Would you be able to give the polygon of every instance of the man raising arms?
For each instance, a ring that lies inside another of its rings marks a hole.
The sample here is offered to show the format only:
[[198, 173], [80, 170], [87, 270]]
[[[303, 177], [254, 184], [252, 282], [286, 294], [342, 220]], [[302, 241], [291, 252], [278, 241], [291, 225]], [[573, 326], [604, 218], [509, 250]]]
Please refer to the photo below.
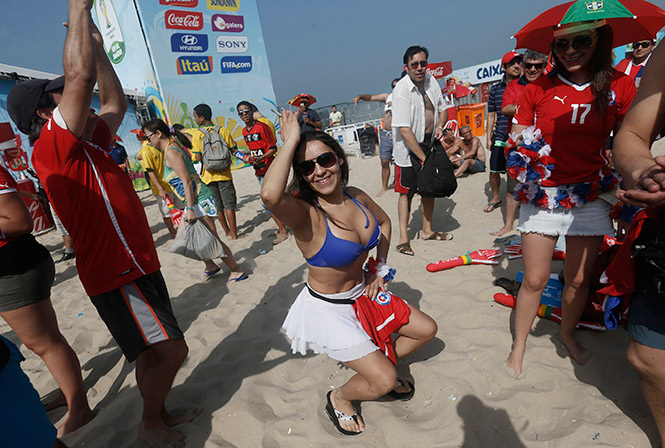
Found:
[[[92, 22], [90, 11], [92, 0], [70, 0], [68, 26], [63, 59], [65, 86], [61, 95], [42, 94], [38, 101], [30, 101], [34, 94], [20, 84], [10, 91], [7, 101], [23, 108], [20, 118], [28, 120], [36, 138], [32, 158], [32, 162], [46, 189], [48, 195], [66, 228], [71, 230], [77, 254], [77, 267], [82, 285], [129, 362], [136, 360], [136, 382], [143, 399], [143, 416], [138, 428], [138, 435], [154, 447], [184, 447], [184, 436], [168, 427], [193, 420], [201, 411], [179, 416], [167, 413], [164, 403], [175, 376], [186, 356], [188, 349], [173, 313], [149, 226], [142, 205], [128, 177], [105, 152], [121, 122], [127, 107], [122, 88], [105, 53], [101, 36]], [[101, 105], [98, 116], [90, 107], [93, 89], [97, 81]]]

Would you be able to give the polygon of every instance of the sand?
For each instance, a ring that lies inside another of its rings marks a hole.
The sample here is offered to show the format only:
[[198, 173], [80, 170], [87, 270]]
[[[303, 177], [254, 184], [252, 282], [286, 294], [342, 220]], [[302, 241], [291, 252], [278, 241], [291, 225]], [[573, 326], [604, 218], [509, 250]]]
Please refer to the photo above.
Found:
[[[258, 201], [259, 186], [251, 169], [233, 172], [239, 202], [238, 223], [243, 239], [227, 241], [250, 280], [226, 285], [228, 270], [207, 285], [200, 280], [204, 264], [167, 252], [170, 241], [150, 192], [140, 192], [153, 233], [176, 315], [191, 349], [166, 402], [169, 409], [203, 408], [203, 413], [194, 422], [177, 427], [189, 439], [188, 447], [317, 447], [321, 446], [452, 447], [646, 447], [658, 440], [657, 430], [642, 395], [637, 375], [624, 359], [629, 336], [623, 328], [604, 333], [579, 331], [579, 339], [594, 355], [586, 366], [573, 364], [556, 338], [559, 328], [555, 322], [537, 319], [528, 342], [524, 378], [515, 381], [501, 368], [510, 348], [514, 311], [493, 302], [493, 294], [504, 291], [491, 284], [496, 277], [513, 277], [522, 267], [522, 261], [502, 258], [497, 266], [473, 265], [436, 273], [426, 272], [425, 264], [478, 249], [498, 247], [487, 231], [502, 227], [502, 212], [482, 213], [490, 189], [486, 172], [461, 178], [454, 196], [436, 200], [434, 229], [454, 233], [452, 242], [421, 241], [416, 238], [423, 217], [415, 210], [409, 225], [415, 257], [409, 257], [393, 251], [397, 236], [397, 195], [391, 191], [376, 200], [393, 219], [393, 242], [388, 261], [398, 272], [389, 289], [433, 317], [440, 327], [434, 341], [398, 365], [399, 374], [415, 381], [416, 396], [408, 403], [381, 400], [361, 405], [367, 428], [363, 434], [352, 438], [339, 435], [324, 412], [326, 391], [343, 384], [352, 373], [324, 355], [291, 355], [289, 342], [279, 329], [306, 276], [306, 266], [292, 238], [275, 248], [270, 244], [275, 226]], [[89, 400], [98, 416], [89, 424], [62, 440], [72, 447], [147, 447], [136, 435], [142, 403], [134, 377], [134, 365], [128, 365], [83, 290], [73, 261], [58, 264], [52, 299], [62, 331], [80, 358]], [[47, 398], [57, 386], [41, 360], [26, 349], [2, 320], [0, 333], [18, 344], [27, 359], [22, 365], [39, 393]], [[379, 157], [364, 159], [350, 157], [350, 183], [374, 195], [379, 189]], [[59, 258], [62, 250], [62, 240], [55, 230], [37, 238]], [[48, 414], [56, 426], [64, 416], [65, 407]], [[553, 271], [561, 270], [561, 262], [553, 262]]]

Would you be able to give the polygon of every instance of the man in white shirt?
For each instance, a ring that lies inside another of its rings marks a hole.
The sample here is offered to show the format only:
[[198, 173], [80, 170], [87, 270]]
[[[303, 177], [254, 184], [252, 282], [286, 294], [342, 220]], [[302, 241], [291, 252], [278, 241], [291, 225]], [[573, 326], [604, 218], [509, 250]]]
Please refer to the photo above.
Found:
[[342, 120], [342, 113], [337, 110], [336, 105], [332, 105], [332, 111], [329, 116], [329, 127], [332, 127], [341, 126]]
[[[428, 50], [420, 46], [413, 46], [408, 48], [404, 55], [403, 60], [408, 76], [403, 77], [397, 84], [393, 92], [392, 106], [393, 118], [392, 122], [394, 143], [393, 154], [396, 165], [395, 190], [399, 194], [398, 209], [400, 240], [396, 248], [401, 253], [408, 255], [415, 255], [410, 245], [407, 231], [411, 200], [417, 189], [416, 178], [416, 171], [412, 165], [412, 158], [422, 163], [427, 156], [421, 148], [420, 143], [429, 144], [434, 138], [438, 142], [442, 136], [443, 126], [447, 121], [447, 105], [442, 95], [440, 87], [434, 77], [426, 73], [427, 66]], [[431, 226], [434, 206], [434, 197], [421, 197], [423, 220], [421, 238], [427, 240], [452, 240], [452, 234], [434, 231]]]

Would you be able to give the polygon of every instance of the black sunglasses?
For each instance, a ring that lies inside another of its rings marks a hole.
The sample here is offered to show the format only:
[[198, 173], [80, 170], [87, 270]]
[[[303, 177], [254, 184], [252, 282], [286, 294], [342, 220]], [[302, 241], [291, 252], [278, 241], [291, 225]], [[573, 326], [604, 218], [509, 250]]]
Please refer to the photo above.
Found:
[[244, 110], [238, 110], [238, 115], [241, 116], [246, 114], [250, 114], [251, 112], [251, 110], [250, 109], [246, 109]]
[[425, 61], [416, 62], [418, 61], [415, 62], [412, 62], [409, 64], [410, 68], [415, 69], [419, 66], [423, 68], [426, 68], [429, 62]]
[[563, 53], [567, 51], [571, 45], [575, 51], [576, 50], [579, 51], [586, 50], [592, 47], [594, 39], [594, 35], [589, 34], [585, 35], [581, 35], [577, 36], [571, 41], [567, 39], [558, 39], [554, 41], [552, 45], [552, 49], [557, 53]]
[[543, 68], [545, 64], [543, 63], [525, 63], [524, 65], [527, 70], [534, 68], [538, 70], [543, 69]]
[[333, 166], [337, 161], [337, 155], [333, 152], [325, 152], [314, 159], [308, 160], [301, 162], [297, 165], [298, 169], [303, 175], [308, 176], [312, 174], [315, 170], [315, 165], [317, 164], [323, 168], [329, 168]]
[[651, 41], [647, 41], [649, 42], [636, 42], [632, 44], [632, 47], [635, 49], [643, 48], [645, 49], [651, 46], [652, 46], [653, 42]]

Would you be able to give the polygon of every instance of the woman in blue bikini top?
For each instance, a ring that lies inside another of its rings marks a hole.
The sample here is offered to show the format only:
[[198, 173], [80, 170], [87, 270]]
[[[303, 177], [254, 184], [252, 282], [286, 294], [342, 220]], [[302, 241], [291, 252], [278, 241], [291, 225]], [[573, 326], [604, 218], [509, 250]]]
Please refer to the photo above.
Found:
[[[285, 136], [285, 142], [265, 177], [261, 195], [266, 206], [292, 230], [297, 244], [309, 266], [308, 284], [315, 290], [327, 294], [332, 294], [347, 291], [365, 280], [367, 296], [373, 298], [383, 286], [383, 279], [372, 275], [364, 279], [365, 273], [362, 269], [370, 250], [376, 247], [376, 258], [387, 259], [391, 232], [390, 220], [384, 211], [362, 190], [352, 187], [346, 187], [349, 170], [344, 151], [333, 138], [322, 132], [301, 133], [295, 131]], [[284, 194], [292, 163], [294, 167], [294, 178], [289, 188], [291, 194]]]
[[[396, 369], [386, 353], [369, 342], [370, 348], [365, 345], [369, 337], [351, 306], [364, 290], [366, 297], [373, 300], [384, 286], [384, 278], [362, 271], [370, 250], [376, 247], [376, 258], [385, 261], [390, 243], [391, 223], [385, 212], [362, 190], [347, 186], [349, 168], [344, 152], [336, 140], [322, 132], [305, 132], [301, 136], [297, 113], [285, 111], [280, 120], [284, 144], [265, 175], [260, 196], [267, 207], [293, 231], [294, 238], [308, 265], [308, 285], [299, 295], [286, 316], [284, 328], [292, 341], [292, 350], [305, 354], [308, 349], [325, 353], [356, 372], [344, 385], [328, 392], [326, 411], [338, 430], [347, 435], [359, 434], [366, 427], [352, 400], [372, 400], [386, 394], [402, 399], [410, 399], [414, 392], [413, 385], [397, 381]], [[428, 316], [397, 297], [389, 296], [392, 314], [399, 327], [391, 331], [399, 334], [395, 344], [395, 355], [399, 359], [419, 348], [436, 334], [436, 323]], [[292, 165], [294, 174], [289, 190], [285, 192]], [[350, 304], [338, 298], [350, 296]]]

